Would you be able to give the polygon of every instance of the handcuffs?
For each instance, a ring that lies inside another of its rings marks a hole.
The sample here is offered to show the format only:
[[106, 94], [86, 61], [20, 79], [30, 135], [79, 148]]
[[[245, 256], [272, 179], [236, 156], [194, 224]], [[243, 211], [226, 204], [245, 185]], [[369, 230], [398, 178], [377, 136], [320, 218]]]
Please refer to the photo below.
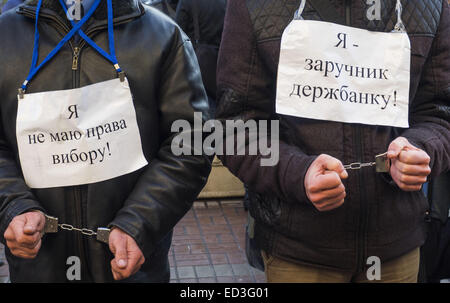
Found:
[[357, 162], [346, 165], [344, 165], [344, 169], [349, 170], [357, 170], [361, 169], [365, 167], [370, 167], [375, 166], [376, 168], [376, 172], [379, 173], [388, 173], [390, 170], [390, 160], [387, 156], [387, 151], [386, 153], [380, 154], [375, 156], [375, 162], [369, 162], [365, 163]]
[[96, 232], [92, 230], [84, 228], [80, 229], [68, 224], [59, 224], [58, 218], [54, 217], [44, 214], [45, 218], [44, 234], [51, 233], [57, 233], [59, 229], [71, 231], [76, 231], [88, 236], [96, 236], [96, 240], [103, 243], [108, 244], [109, 242], [109, 237], [111, 229], [107, 228], [99, 227]]

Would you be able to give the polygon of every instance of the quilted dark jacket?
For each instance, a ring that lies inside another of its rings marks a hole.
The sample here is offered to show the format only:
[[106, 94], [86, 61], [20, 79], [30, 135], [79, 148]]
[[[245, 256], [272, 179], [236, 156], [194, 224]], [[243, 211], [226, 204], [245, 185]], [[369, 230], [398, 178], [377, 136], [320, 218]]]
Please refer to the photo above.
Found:
[[[208, 105], [193, 47], [188, 38], [173, 21], [153, 8], [142, 6], [138, 0], [113, 0], [115, 41], [117, 57], [129, 80], [144, 154], [149, 164], [138, 171], [106, 181], [87, 185], [32, 190], [25, 184], [20, 167], [16, 135], [17, 89], [26, 77], [30, 67], [34, 36], [36, 0], [30, 0], [16, 11], [10, 11], [0, 17], [0, 71], [0, 241], [5, 244], [4, 233], [13, 217], [30, 210], [38, 209], [52, 216], [58, 217], [60, 222], [95, 230], [99, 227], [117, 226], [135, 239], [145, 256], [144, 271], [152, 266], [164, 268], [153, 272], [153, 281], [158, 281], [158, 274], [163, 274], [166, 279], [168, 245], [166, 239], [177, 222], [188, 211], [204, 184], [210, 171], [210, 159], [205, 156], [175, 156], [171, 151], [171, 142], [176, 133], [171, 132], [171, 124], [180, 118], [193, 124], [194, 111], [203, 113], [204, 119], [208, 118]], [[112, 281], [110, 262], [113, 257], [107, 245], [78, 233], [59, 230], [58, 234], [45, 234], [39, 255], [33, 261], [16, 258], [6, 251], [12, 281], [66, 282], [67, 257], [78, 256], [82, 264], [81, 273], [83, 281]], [[31, 93], [75, 88], [116, 78], [117, 74], [113, 66], [84, 42], [71, 41], [42, 69], [30, 83], [27, 92]], [[58, 1], [44, 0], [39, 21], [40, 31], [40, 61], [51, 51], [68, 31], [70, 26]], [[108, 50], [106, 1], [102, 1], [84, 31], [104, 50]], [[151, 254], [159, 250], [163, 244], [162, 259]], [[74, 60], [75, 56], [74, 49], [79, 46], [78, 60]]]
[[[404, 136], [413, 144], [426, 151], [431, 157], [432, 177], [450, 168], [450, 10], [446, 0], [403, 0], [403, 18], [412, 44], [409, 129], [310, 120], [275, 114], [276, 80], [280, 46], [280, 37], [300, 4], [300, 0], [231, 0], [228, 5], [219, 59], [218, 87], [219, 97], [217, 116], [221, 119], [278, 119], [280, 123], [280, 161], [275, 167], [260, 167], [260, 156], [222, 156], [223, 163], [252, 190], [250, 212], [256, 221], [255, 238], [261, 248], [274, 255], [293, 262], [313, 264], [327, 268], [351, 271], [362, 271], [369, 256], [378, 256], [384, 262], [402, 255], [424, 243], [425, 233], [424, 222], [427, 212], [428, 204], [422, 192], [405, 192], [399, 189], [388, 175], [377, 174], [373, 168], [349, 172], [349, 178], [345, 182], [347, 196], [344, 205], [337, 209], [326, 212], [318, 212], [307, 198], [304, 187], [304, 175], [312, 162], [320, 153], [328, 154], [346, 163], [373, 161], [375, 155], [385, 152], [391, 141], [399, 136]], [[374, 31], [387, 32], [392, 30], [397, 19], [394, 0], [381, 0], [382, 14], [380, 21], [369, 21], [366, 13], [369, 7], [366, 0], [308, 0], [303, 15], [305, 19], [322, 20]], [[320, 1], [328, 11], [318, 10], [317, 5]]]

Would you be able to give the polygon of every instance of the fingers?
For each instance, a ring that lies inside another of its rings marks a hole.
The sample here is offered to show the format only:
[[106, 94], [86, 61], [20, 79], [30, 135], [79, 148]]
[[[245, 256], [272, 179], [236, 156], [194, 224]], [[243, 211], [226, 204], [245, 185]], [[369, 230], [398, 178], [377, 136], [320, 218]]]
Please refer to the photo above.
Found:
[[121, 269], [123, 269], [127, 267], [127, 258], [128, 260], [127, 253], [127, 239], [124, 237], [117, 237], [113, 243], [111, 245], [115, 246], [114, 247], [114, 253], [117, 267]]
[[42, 213], [38, 212], [31, 212], [23, 214], [25, 215], [25, 222], [23, 230], [24, 233], [28, 235], [32, 235], [36, 233], [40, 233], [43, 231], [45, 223], [45, 219]]
[[123, 268], [121, 268], [117, 265], [116, 258], [111, 261], [111, 267], [113, 275], [114, 280], [121, 280], [129, 277], [136, 273], [140, 268], [145, 261], [145, 258], [140, 254], [136, 254], [128, 259], [127, 267]]
[[18, 242], [16, 243], [24, 248], [30, 249], [34, 249], [41, 239], [41, 235], [38, 233], [33, 234], [35, 235], [28, 235], [22, 234], [21, 236], [17, 237], [13, 240], [11, 241], [10, 239], [11, 244], [13, 242]]
[[391, 176], [400, 189], [407, 191], [417, 191], [421, 190], [422, 186], [427, 180], [428, 175], [431, 173], [430, 162], [431, 160], [428, 154], [424, 151], [411, 145], [406, 138], [399, 137], [390, 144], [388, 152], [388, 156], [391, 160], [392, 166], [391, 164], [390, 172]]
[[348, 175], [340, 161], [328, 155], [321, 155], [316, 159], [308, 170], [305, 176], [305, 190], [309, 199], [316, 208], [320, 211], [327, 211], [341, 206], [344, 202], [345, 196], [346, 196], [345, 187], [342, 182], [342, 179], [348, 177]]
[[315, 180], [316, 182], [311, 186], [311, 190], [312, 192], [316, 192], [334, 189], [339, 186], [343, 184], [342, 183], [340, 176], [336, 172], [332, 171], [326, 171], [322, 174], [316, 176]]
[[403, 137], [399, 137], [392, 141], [388, 148], [388, 152], [387, 155], [389, 159], [393, 159], [398, 157], [402, 151], [409, 150], [419, 150], [419, 149], [412, 145], [406, 138]]
[[140, 249], [137, 245], [133, 238], [124, 232], [117, 228], [114, 228], [111, 232], [109, 241], [111, 250], [116, 257], [111, 261], [111, 268], [113, 276], [115, 280], [121, 280], [129, 277], [137, 272], [145, 261], [145, 259]]
[[396, 158], [405, 147], [409, 145], [409, 143], [406, 138], [400, 137], [398, 137], [398, 138], [391, 142], [391, 143], [388, 148], [388, 152], [387, 155], [389, 159], [391, 159]]
[[114, 279], [116, 280], [120, 280], [125, 278], [124, 270], [127, 266], [127, 239], [120, 233], [115, 229], [111, 233], [109, 243], [110, 248], [111, 252], [116, 256], [111, 262], [111, 267]]
[[29, 259], [36, 257], [41, 247], [41, 240], [43, 227], [45, 223], [45, 219], [42, 213], [30, 212], [16, 217], [12, 220], [4, 234], [6, 243], [12, 254], [18, 257]]
[[399, 154], [398, 159], [403, 163], [411, 165], [426, 165], [430, 164], [430, 158], [428, 154], [421, 150], [404, 150]]
[[423, 176], [427, 177], [431, 172], [431, 170], [428, 164], [422, 165], [415, 165], [407, 164], [401, 161], [393, 161], [392, 165], [396, 167], [398, 171], [402, 174], [412, 176]]
[[111, 252], [116, 256], [112, 261], [112, 267], [118, 271], [126, 268], [128, 263], [127, 248], [127, 238], [121, 233], [117, 229], [113, 229], [110, 235], [109, 244]]
[[313, 171], [316, 176], [319, 175], [323, 174], [326, 172], [336, 172], [341, 179], [345, 179], [348, 177], [348, 173], [344, 167], [344, 166], [341, 161], [331, 156], [324, 154], [319, 155], [316, 159], [311, 165], [309, 170]]
[[332, 210], [341, 206], [345, 203], [346, 192], [344, 191], [342, 192], [336, 196], [332, 197], [328, 197], [324, 200], [315, 203], [314, 205], [318, 210], [322, 212]]
[[326, 170], [336, 172], [339, 176], [340, 178], [345, 179], [348, 177], [348, 174], [343, 165], [342, 162], [334, 158], [330, 157], [329, 161], [327, 161], [325, 166]]
[[7, 245], [10, 250], [10, 251], [14, 256], [19, 257], [25, 259], [34, 259], [38, 254], [41, 247], [41, 240], [39, 240], [35, 247], [31, 248], [29, 248], [22, 246], [18, 246], [13, 243], [7, 241]]
[[12, 237], [8, 240], [13, 241], [20, 243], [23, 238], [25, 235], [23, 231], [23, 229], [25, 225], [26, 220], [24, 216], [22, 215], [14, 218], [11, 222], [8, 228], [9, 229], [11, 229], [12, 233]]
[[[390, 172], [393, 179], [399, 187], [401, 189], [405, 191], [417, 191], [421, 190], [423, 184], [427, 181], [427, 177], [430, 171], [431, 171], [429, 167], [425, 168], [419, 168], [415, 169], [408, 166], [404, 167], [404, 165], [398, 163], [400, 162], [396, 160], [394, 164], [391, 168]], [[413, 174], [405, 173], [405, 171], [412, 171]], [[400, 166], [402, 169], [397, 168]]]

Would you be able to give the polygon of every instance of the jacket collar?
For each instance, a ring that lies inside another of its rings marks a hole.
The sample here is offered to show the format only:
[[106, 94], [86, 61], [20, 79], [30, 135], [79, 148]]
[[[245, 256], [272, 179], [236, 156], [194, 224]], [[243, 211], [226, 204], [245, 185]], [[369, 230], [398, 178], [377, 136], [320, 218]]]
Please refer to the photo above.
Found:
[[[138, 17], [144, 14], [144, 9], [138, 0], [112, 0], [114, 20], [113, 19], [114, 24], [123, 23], [127, 21]], [[58, 0], [43, 0], [41, 9], [40, 18], [47, 19], [52, 19], [67, 26], [69, 28], [71, 28], [70, 24]], [[93, 15], [87, 23], [88, 29], [102, 27], [107, 25], [107, 0], [102, 0]], [[36, 12], [38, 0], [28, 0], [16, 10], [19, 13], [34, 19]]]

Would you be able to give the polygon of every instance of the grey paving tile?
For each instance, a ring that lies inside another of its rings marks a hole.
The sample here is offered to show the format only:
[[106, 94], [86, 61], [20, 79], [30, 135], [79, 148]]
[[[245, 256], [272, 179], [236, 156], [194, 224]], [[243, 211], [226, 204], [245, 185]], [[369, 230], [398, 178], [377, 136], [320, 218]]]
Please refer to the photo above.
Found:
[[232, 277], [233, 275], [232, 267], [230, 265], [226, 264], [222, 265], [214, 265], [214, 269], [218, 277]]
[[193, 278], [191, 279], [181, 279], [180, 278], [179, 283], [198, 283], [198, 279]]
[[231, 264], [233, 271], [236, 276], [249, 276], [250, 274], [249, 265], [247, 264]]
[[208, 266], [195, 266], [195, 270], [197, 274], [197, 277], [201, 278], [205, 278], [214, 277], [215, 275], [214, 271], [212, 267], [213, 266], [206, 265]]
[[178, 275], [179, 278], [181, 279], [196, 278], [193, 266], [183, 266], [181, 267], [177, 267]]
[[217, 277], [218, 283], [235, 283], [235, 280], [233, 276], [229, 276], [231, 277]]
[[170, 267], [170, 278], [172, 279], [176, 279], [178, 278], [177, 275], [175, 268], [176, 267]]
[[236, 282], [239, 283], [255, 283], [255, 281], [252, 277], [248, 276], [239, 276], [241, 277], [236, 277]]

